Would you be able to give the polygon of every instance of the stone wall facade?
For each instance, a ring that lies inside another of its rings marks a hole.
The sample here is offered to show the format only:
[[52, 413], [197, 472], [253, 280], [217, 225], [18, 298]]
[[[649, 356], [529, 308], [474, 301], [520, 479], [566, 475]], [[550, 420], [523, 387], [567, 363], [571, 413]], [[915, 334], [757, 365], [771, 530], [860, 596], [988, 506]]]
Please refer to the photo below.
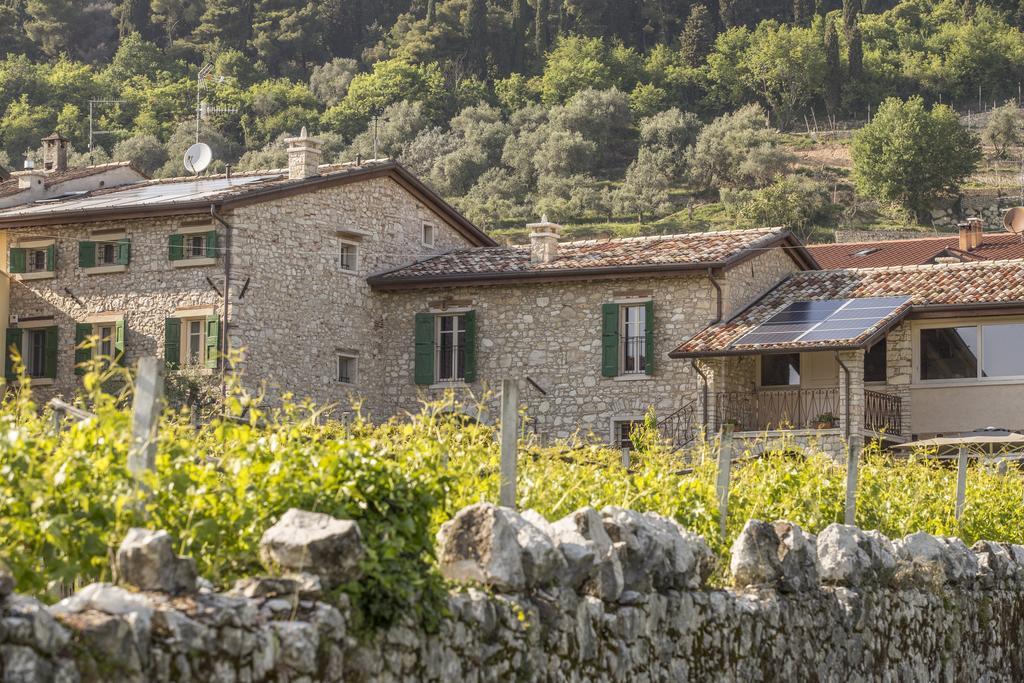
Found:
[[52, 607], [13, 592], [11, 578], [0, 570], [0, 679], [13, 683], [224, 681], [257, 683], [487, 681], [763, 681], [787, 680], [1017, 681], [1024, 677], [1024, 546], [981, 541], [969, 549], [958, 539], [917, 533], [892, 541], [875, 532], [833, 523], [816, 537], [787, 522], [749, 521], [731, 548], [729, 589], [708, 586], [714, 562], [705, 542], [664, 517], [615, 508], [583, 508], [552, 524], [535, 514], [480, 504], [463, 510], [438, 534], [441, 573], [463, 585], [453, 587], [439, 629], [430, 633], [408, 619], [384, 631], [356, 635], [346, 595], [328, 600], [320, 584], [341, 562], [348, 574], [354, 545], [337, 546], [338, 536], [359, 539], [350, 522], [327, 519], [328, 531], [299, 534], [291, 549], [318, 547], [315, 564], [304, 574], [243, 580], [227, 593], [217, 593], [191, 575], [192, 585], [161, 586], [160, 560], [188, 567], [188, 558], [174, 558], [168, 535], [134, 529], [117, 553], [117, 571], [125, 585], [91, 584]]

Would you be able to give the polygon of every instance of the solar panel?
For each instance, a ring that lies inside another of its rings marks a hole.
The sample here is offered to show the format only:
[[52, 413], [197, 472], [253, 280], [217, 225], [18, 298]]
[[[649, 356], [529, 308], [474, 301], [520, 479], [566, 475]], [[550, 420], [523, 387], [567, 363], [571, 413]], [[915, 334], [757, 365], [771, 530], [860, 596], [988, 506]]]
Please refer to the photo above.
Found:
[[910, 297], [904, 296], [794, 302], [737, 340], [734, 345], [760, 345], [802, 342], [830, 342], [856, 339], [879, 323], [909, 301]]

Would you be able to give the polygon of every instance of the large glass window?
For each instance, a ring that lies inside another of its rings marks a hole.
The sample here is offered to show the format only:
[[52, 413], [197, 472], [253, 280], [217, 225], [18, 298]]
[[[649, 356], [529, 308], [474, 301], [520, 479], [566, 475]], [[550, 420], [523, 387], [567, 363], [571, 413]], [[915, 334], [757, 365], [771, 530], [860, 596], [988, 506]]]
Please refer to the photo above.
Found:
[[798, 352], [791, 354], [780, 354], [762, 355], [761, 360], [761, 386], [798, 386], [800, 382], [800, 356]]
[[920, 376], [922, 380], [975, 379], [978, 375], [978, 328], [973, 326], [922, 329], [920, 337]]
[[1024, 324], [1016, 324], [982, 325], [982, 377], [993, 377], [1024, 376]]
[[864, 382], [885, 382], [887, 378], [886, 370], [887, 364], [886, 339], [883, 338], [867, 350], [864, 361]]
[[437, 315], [437, 351], [438, 355], [437, 370], [437, 382], [451, 382], [462, 381], [465, 376], [465, 318], [463, 314]]
[[628, 305], [622, 307], [620, 317], [622, 327], [620, 331], [622, 343], [622, 374], [644, 374], [646, 370], [646, 334], [647, 330], [646, 311], [646, 305]]

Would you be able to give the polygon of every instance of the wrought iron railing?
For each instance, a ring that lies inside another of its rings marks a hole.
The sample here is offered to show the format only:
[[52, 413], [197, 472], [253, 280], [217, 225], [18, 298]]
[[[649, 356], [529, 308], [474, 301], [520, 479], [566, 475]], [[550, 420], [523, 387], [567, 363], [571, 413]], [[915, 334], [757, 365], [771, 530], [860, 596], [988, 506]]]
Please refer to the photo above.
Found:
[[692, 401], [675, 412], [659, 420], [657, 424], [658, 431], [662, 437], [670, 442], [673, 448], [681, 449], [693, 442], [696, 438], [698, 433], [698, 425], [696, 419], [697, 401]]
[[876, 391], [864, 390], [865, 427], [870, 430], [891, 435], [902, 435], [901, 397]]
[[733, 423], [735, 431], [754, 431], [814, 428], [828, 424], [839, 427], [839, 392], [837, 388], [816, 388], [812, 389], [776, 389], [757, 391], [743, 391], [723, 392], [716, 395], [717, 428], [726, 423]]
[[458, 382], [463, 380], [465, 376], [465, 346], [460, 344], [454, 345], [440, 344], [435, 346], [435, 366], [436, 378], [438, 382]]
[[646, 371], [646, 336], [621, 337], [622, 352], [621, 356], [622, 360], [621, 374], [644, 374]]

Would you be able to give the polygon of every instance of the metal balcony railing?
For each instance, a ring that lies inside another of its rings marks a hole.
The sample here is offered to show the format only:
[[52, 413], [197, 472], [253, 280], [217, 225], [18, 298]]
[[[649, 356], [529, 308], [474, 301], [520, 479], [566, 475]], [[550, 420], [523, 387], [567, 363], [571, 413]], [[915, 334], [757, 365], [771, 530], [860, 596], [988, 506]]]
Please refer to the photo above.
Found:
[[812, 389], [777, 389], [758, 391], [739, 391], [719, 393], [716, 397], [718, 427], [726, 423], [733, 423], [735, 431], [755, 431], [814, 428], [827, 417], [834, 417], [834, 426], [839, 427], [839, 388], [816, 388]]
[[865, 390], [864, 395], [865, 421], [865, 427], [870, 430], [891, 435], [902, 435], [901, 397], [876, 391]]

